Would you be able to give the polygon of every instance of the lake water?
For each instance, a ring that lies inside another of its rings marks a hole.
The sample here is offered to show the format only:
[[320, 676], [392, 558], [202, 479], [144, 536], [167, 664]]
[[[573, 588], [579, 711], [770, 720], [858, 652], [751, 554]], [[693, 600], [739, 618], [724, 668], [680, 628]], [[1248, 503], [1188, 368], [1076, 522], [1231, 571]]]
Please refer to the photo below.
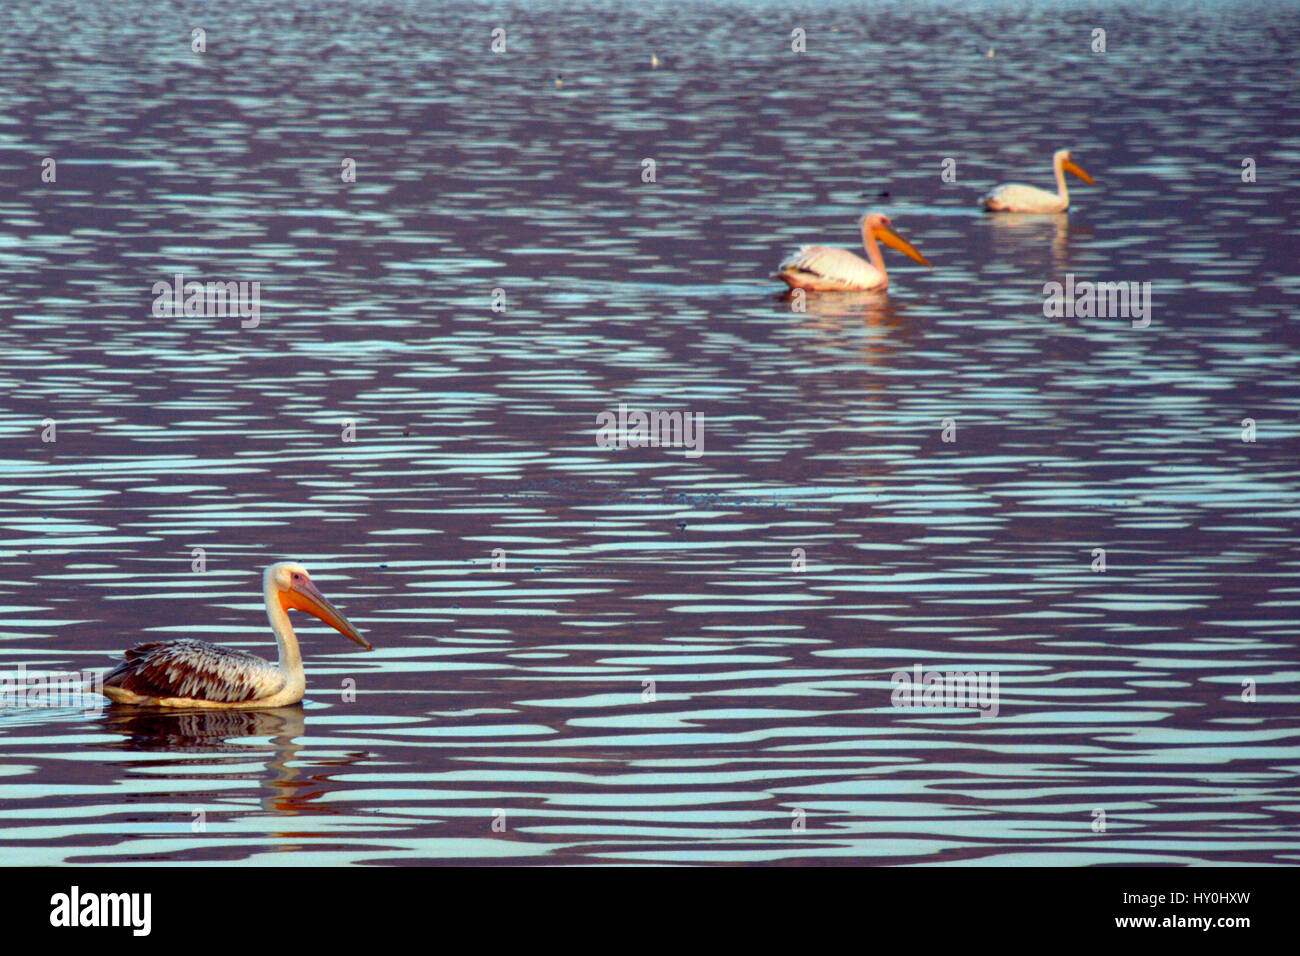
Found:
[[[308, 671], [307, 701], [286, 711], [184, 713], [0, 707], [0, 863], [512, 863], [1300, 863], [1300, 286], [1298, 8], [1295, 4], [733, 3], [342, 4], [238, 3], [67, 3], [0, 10], [0, 612], [0, 668], [42, 671], [108, 667], [129, 644], [191, 635], [275, 657], [259, 591], [265, 564], [296, 558], [376, 647], [367, 655], [312, 619], [297, 620]], [[813, 296], [799, 312], [769, 275], [802, 242], [857, 247], [859, 215], [879, 210], [934, 263], [928, 271], [888, 249], [889, 295]], [[703, 450], [596, 447], [596, 417], [620, 406], [703, 415]], [[1098, 184], [1073, 183], [1069, 217], [988, 216], [976, 199], [1001, 181], [1051, 186], [1050, 153], [1066, 146]], [[1149, 326], [1121, 317], [1045, 316], [1043, 284], [1067, 279], [1151, 283]], [[152, 315], [155, 282], [186, 279], [260, 281], [260, 318]], [[996, 675], [996, 717], [966, 707], [893, 707], [894, 672], [919, 670]]]

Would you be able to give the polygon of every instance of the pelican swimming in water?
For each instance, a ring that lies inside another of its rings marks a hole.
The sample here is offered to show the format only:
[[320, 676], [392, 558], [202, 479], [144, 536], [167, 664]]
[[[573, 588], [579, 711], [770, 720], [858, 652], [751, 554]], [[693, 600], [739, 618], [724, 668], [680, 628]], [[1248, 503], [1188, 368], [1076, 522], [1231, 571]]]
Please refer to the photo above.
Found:
[[893, 231], [889, 218], [882, 214], [870, 213], [862, 219], [862, 239], [870, 262], [847, 250], [822, 246], [806, 246], [782, 262], [775, 277], [783, 280], [792, 288], [819, 291], [884, 291], [888, 285], [888, 277], [877, 239], [927, 267], [931, 264], [908, 242]]
[[1051, 213], [1066, 211], [1069, 206], [1069, 196], [1064, 174], [1069, 172], [1091, 185], [1096, 185], [1088, 173], [1072, 161], [1069, 150], [1057, 150], [1053, 157], [1053, 165], [1057, 188], [1055, 193], [1024, 184], [1005, 184], [994, 189], [980, 200], [987, 211]]
[[276, 708], [300, 703], [305, 692], [305, 675], [296, 637], [287, 612], [291, 609], [307, 611], [369, 651], [372, 647], [320, 593], [301, 564], [281, 561], [265, 569], [263, 590], [268, 617], [278, 642], [279, 658], [277, 665], [245, 652], [191, 639], [144, 643], [125, 651], [125, 660], [104, 676], [102, 692], [114, 702], [138, 705], [211, 708]]

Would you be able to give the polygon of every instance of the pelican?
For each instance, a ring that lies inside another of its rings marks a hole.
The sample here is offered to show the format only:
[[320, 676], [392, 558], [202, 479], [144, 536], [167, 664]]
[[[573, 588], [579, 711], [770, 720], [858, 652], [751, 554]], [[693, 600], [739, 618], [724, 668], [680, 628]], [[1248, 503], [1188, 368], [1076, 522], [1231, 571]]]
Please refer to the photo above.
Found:
[[309, 612], [367, 650], [373, 648], [358, 632], [320, 593], [301, 564], [280, 561], [265, 569], [263, 588], [269, 622], [278, 642], [279, 660], [276, 665], [248, 653], [193, 639], [143, 643], [125, 651], [125, 660], [104, 676], [102, 692], [114, 702], [137, 705], [231, 709], [244, 708], [276, 708], [300, 703], [305, 692], [305, 675], [296, 637], [287, 613], [290, 608]]
[[1091, 185], [1096, 185], [1088, 173], [1072, 161], [1069, 150], [1062, 149], [1053, 154], [1053, 165], [1057, 188], [1056, 194], [1025, 184], [1006, 184], [998, 187], [982, 197], [981, 201], [987, 211], [1050, 213], [1062, 212], [1068, 209], [1069, 199], [1064, 173], [1069, 172]]
[[884, 291], [888, 285], [888, 277], [877, 239], [927, 267], [931, 264], [913, 246], [894, 231], [888, 216], [872, 212], [862, 219], [862, 239], [870, 262], [850, 251], [822, 246], [805, 246], [781, 263], [775, 277], [783, 280], [792, 288], [819, 291]]

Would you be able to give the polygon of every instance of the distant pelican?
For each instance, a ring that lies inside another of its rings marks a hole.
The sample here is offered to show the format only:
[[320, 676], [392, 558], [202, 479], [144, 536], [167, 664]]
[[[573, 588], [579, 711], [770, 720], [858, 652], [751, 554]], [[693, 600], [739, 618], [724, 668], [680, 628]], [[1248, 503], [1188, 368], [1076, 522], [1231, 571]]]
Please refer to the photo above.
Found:
[[1058, 192], [1053, 193], [1032, 186], [1020, 184], [1008, 184], [997, 187], [982, 198], [981, 202], [988, 211], [1053, 213], [1068, 210], [1069, 198], [1064, 175], [1067, 171], [1091, 185], [1096, 185], [1091, 176], [1071, 160], [1069, 149], [1057, 150], [1053, 157], [1053, 165]]
[[288, 609], [306, 610], [369, 651], [372, 647], [318, 590], [302, 565], [288, 561], [269, 565], [264, 574], [264, 595], [268, 618], [278, 641], [279, 661], [276, 665], [250, 654], [193, 639], [144, 643], [125, 651], [125, 660], [104, 676], [103, 693], [114, 702], [139, 705], [211, 708], [274, 708], [300, 703], [305, 692], [305, 677], [297, 640], [287, 613]]
[[870, 213], [862, 221], [862, 239], [870, 262], [847, 250], [822, 246], [806, 246], [782, 262], [775, 277], [783, 280], [792, 288], [819, 291], [882, 291], [888, 287], [888, 278], [877, 239], [927, 267], [931, 264], [908, 242], [893, 231], [890, 220], [882, 214]]

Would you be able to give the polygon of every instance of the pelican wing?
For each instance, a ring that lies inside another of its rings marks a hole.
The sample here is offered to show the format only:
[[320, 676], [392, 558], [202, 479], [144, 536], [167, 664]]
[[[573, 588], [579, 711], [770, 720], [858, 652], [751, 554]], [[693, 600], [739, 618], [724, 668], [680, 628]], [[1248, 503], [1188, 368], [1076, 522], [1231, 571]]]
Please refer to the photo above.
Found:
[[845, 290], [867, 290], [884, 285], [885, 277], [871, 264], [848, 250], [821, 246], [805, 246], [781, 263], [778, 272], [806, 276], [817, 281], [823, 288], [839, 288]]
[[1007, 184], [998, 187], [982, 197], [982, 203], [988, 211], [1052, 212], [1063, 211], [1066, 207], [1058, 194], [1025, 184]]
[[221, 702], [251, 701], [271, 696], [286, 686], [286, 676], [277, 666], [253, 655], [197, 640], [142, 643], [126, 651], [125, 660], [106, 675], [103, 682], [106, 687], [118, 687], [143, 697], [160, 698], [183, 698]]

